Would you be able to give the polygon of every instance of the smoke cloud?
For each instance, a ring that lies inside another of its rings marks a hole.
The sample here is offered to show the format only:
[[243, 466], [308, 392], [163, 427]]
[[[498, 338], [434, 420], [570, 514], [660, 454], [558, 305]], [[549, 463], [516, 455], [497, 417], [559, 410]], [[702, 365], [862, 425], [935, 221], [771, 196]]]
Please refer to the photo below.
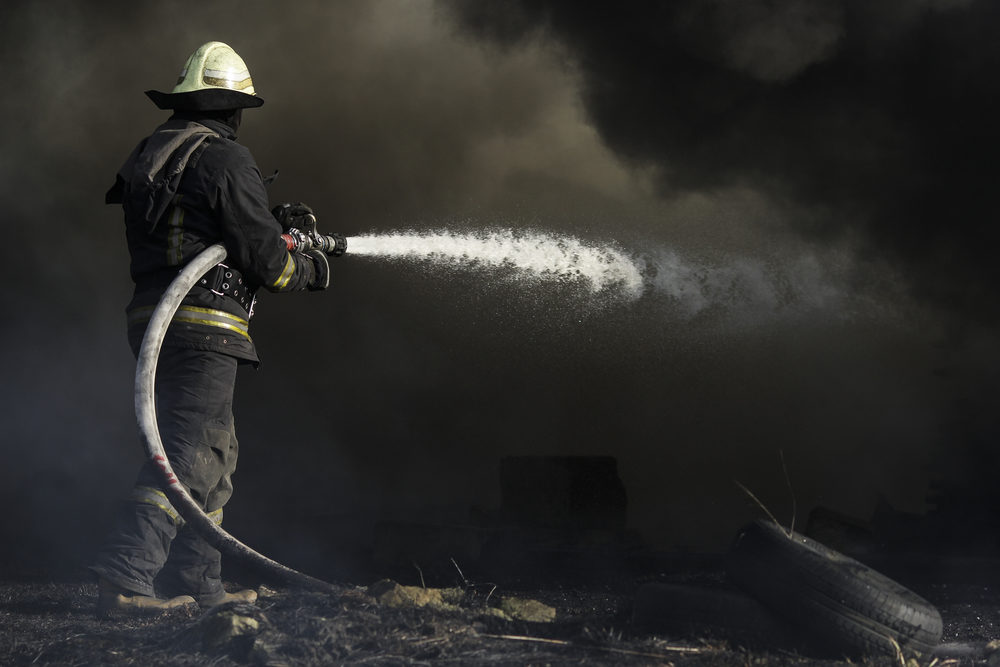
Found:
[[511, 47], [542, 35], [563, 45], [580, 71], [584, 107], [604, 141], [621, 156], [658, 171], [657, 185], [667, 193], [744, 185], [776, 198], [797, 201], [810, 215], [785, 221], [798, 232], [819, 240], [851, 238], [867, 253], [885, 257], [898, 266], [918, 297], [955, 309], [962, 318], [995, 321], [997, 313], [992, 293], [998, 275], [992, 249], [997, 244], [996, 203], [990, 195], [990, 149], [997, 141], [998, 84], [995, 74], [1000, 53], [988, 27], [996, 24], [998, 8], [990, 2], [881, 2], [822, 1], [739, 2], [694, 0], [662, 4], [631, 4], [611, 11], [556, 0], [537, 3], [449, 2], [470, 31]]
[[262, 295], [252, 329], [264, 367], [240, 374], [236, 417], [243, 455], [227, 520], [235, 535], [290, 564], [329, 566], [352, 540], [364, 543], [376, 518], [458, 520], [498, 504], [497, 463], [506, 454], [615, 455], [630, 497], [630, 523], [653, 545], [720, 549], [740, 523], [756, 514], [731, 482], [738, 478], [772, 506], [788, 503], [777, 452], [784, 451], [801, 509], [824, 504], [865, 518], [881, 494], [905, 510], [924, 511], [931, 466], [961, 479], [988, 467], [965, 446], [994, 436], [996, 240], [992, 155], [997, 142], [997, 6], [983, 1], [712, 0], [624, 4], [598, 9], [576, 2], [303, 1], [279, 8], [271, 1], [207, 3], [4, 4], [0, 16], [8, 91], [0, 100], [0, 191], [8, 220], [0, 356], [5, 373], [0, 406], [4, 538], [0, 561], [15, 567], [67, 567], [86, 562], [141, 459], [132, 413], [132, 364], [125, 341], [123, 309], [131, 290], [120, 210], [103, 206], [103, 193], [132, 147], [166, 117], [141, 94], [147, 89], [169, 90], [189, 53], [206, 40], [227, 41], [246, 60], [265, 106], [245, 112], [240, 136], [266, 174], [280, 170], [271, 201], [305, 201], [318, 211], [320, 230], [354, 236], [438, 230], [474, 235], [496, 228], [570, 236], [590, 245], [617, 247], [642, 268], [644, 290], [634, 299], [599, 303], [566, 286], [491, 280], [481, 272], [436, 271], [348, 254], [333, 262], [333, 285], [326, 294]]

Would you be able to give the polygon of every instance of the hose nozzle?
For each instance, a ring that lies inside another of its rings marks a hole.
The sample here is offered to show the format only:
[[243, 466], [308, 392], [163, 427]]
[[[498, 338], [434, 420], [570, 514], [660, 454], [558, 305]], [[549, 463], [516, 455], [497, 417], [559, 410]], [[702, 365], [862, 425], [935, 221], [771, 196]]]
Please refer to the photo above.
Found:
[[337, 234], [330, 234], [308, 233], [292, 228], [281, 236], [285, 243], [287, 249], [291, 252], [303, 252], [314, 249], [319, 250], [330, 256], [339, 257], [347, 251], [347, 241], [344, 236]]
[[347, 249], [347, 240], [343, 235], [337, 234], [330, 234], [328, 235], [319, 235], [318, 242], [314, 247], [321, 250], [327, 254], [334, 257], [338, 257], [344, 254]]

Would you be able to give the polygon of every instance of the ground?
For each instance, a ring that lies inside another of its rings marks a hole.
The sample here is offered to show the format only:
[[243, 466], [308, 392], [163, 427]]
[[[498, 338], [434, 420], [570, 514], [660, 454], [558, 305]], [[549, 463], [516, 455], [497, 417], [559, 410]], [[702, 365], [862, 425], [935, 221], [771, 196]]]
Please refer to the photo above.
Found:
[[[847, 665], [846, 659], [766, 646], [743, 646], [723, 638], [666, 635], [637, 628], [632, 624], [631, 603], [638, 580], [625, 583], [542, 586], [525, 589], [470, 585], [458, 588], [455, 604], [440, 606], [389, 606], [369, 594], [369, 585], [336, 584], [330, 592], [302, 592], [275, 586], [260, 586], [261, 597], [255, 605], [237, 605], [206, 612], [191, 607], [141, 619], [95, 617], [96, 584], [81, 581], [44, 582], [27, 580], [0, 582], [0, 654], [9, 665], [180, 665], [479, 664], [749, 665]], [[946, 652], [917, 660], [916, 665], [993, 664], [987, 643], [1000, 635], [1000, 596], [990, 586], [931, 584], [917, 590], [940, 608], [945, 625]], [[493, 611], [504, 597], [532, 598], [557, 610], [553, 622], [531, 622], [501, 618]], [[900, 665], [897, 658], [877, 658], [865, 664]], [[713, 579], [713, 573], [691, 573], [688, 580]]]

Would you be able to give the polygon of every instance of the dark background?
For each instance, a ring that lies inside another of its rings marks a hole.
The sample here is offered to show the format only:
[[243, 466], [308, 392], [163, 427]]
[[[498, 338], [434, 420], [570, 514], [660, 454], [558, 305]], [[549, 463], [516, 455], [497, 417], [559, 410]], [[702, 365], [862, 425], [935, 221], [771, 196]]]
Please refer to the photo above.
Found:
[[280, 168], [271, 201], [305, 200], [319, 212], [321, 229], [352, 235], [402, 230], [535, 229], [620, 246], [645, 267], [648, 287], [639, 299], [594, 298], [571, 286], [517, 284], [482, 271], [447, 271], [348, 255], [336, 261], [328, 293], [260, 297], [253, 332], [264, 364], [242, 374], [236, 396], [242, 459], [226, 521], [232, 532], [269, 554], [307, 565], [336, 563], [339, 551], [368, 543], [375, 520], [465, 521], [471, 508], [498, 508], [500, 457], [523, 454], [616, 456], [629, 496], [629, 523], [649, 546], [711, 551], [725, 548], [737, 526], [760, 514], [733, 482], [744, 483], [783, 520], [792, 512], [780, 457], [784, 455], [800, 518], [818, 504], [867, 520], [882, 500], [903, 513], [927, 513], [929, 484], [943, 481], [988, 510], [994, 506], [997, 373], [996, 169], [1000, 8], [987, 0], [690, 0], [588, 8], [577, 2], [382, 2], [6, 3], [0, 14], [5, 91], [0, 101], [0, 180], [7, 241], [3, 249], [1, 559], [14, 573], [74, 568], [88, 561], [142, 458], [132, 411], [132, 360], [125, 343], [123, 309], [130, 292], [120, 210], [103, 206], [103, 194], [131, 147], [165, 117], [141, 93], [150, 88], [169, 91], [188, 54], [206, 40], [225, 40], [245, 58], [265, 106], [246, 113], [240, 135], [266, 174]]

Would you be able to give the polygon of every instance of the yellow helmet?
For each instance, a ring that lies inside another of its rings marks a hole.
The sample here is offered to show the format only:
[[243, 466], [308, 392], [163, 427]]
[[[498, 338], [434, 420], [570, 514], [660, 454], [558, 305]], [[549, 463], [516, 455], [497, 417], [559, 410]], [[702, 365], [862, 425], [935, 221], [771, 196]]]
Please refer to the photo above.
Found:
[[161, 109], [210, 111], [256, 107], [263, 105], [263, 99], [257, 96], [248, 68], [242, 58], [229, 46], [221, 42], [211, 41], [200, 46], [187, 60], [171, 93], [167, 94], [157, 91], [146, 91], [147, 96]]

